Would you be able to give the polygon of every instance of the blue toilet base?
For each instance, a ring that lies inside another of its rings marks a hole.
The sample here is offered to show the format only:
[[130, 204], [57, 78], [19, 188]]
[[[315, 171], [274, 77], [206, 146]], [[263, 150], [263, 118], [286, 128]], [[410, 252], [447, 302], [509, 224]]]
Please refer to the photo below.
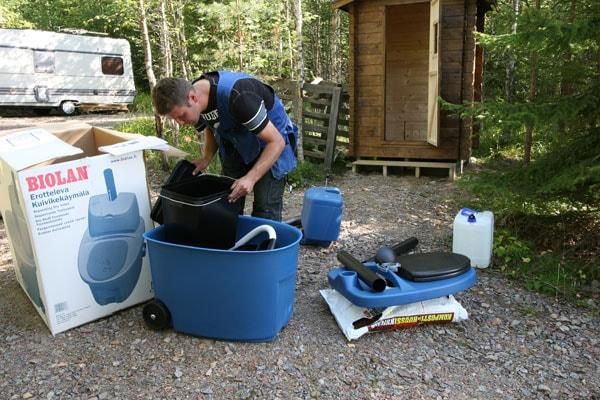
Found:
[[355, 305], [366, 308], [381, 307], [386, 307], [411, 303], [445, 296], [466, 290], [474, 285], [476, 281], [476, 273], [474, 268], [470, 268], [463, 274], [450, 278], [425, 282], [415, 282], [404, 279], [392, 271], [382, 273], [375, 262], [366, 262], [364, 266], [382, 275], [394, 285], [381, 292], [376, 292], [364, 283], [355, 272], [343, 267], [331, 270], [328, 274], [328, 280], [331, 287], [340, 293]]

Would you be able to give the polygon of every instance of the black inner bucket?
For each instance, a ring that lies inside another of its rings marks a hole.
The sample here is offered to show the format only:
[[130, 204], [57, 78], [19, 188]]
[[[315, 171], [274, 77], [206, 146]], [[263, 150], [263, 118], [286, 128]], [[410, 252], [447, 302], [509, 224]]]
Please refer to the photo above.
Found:
[[[178, 161], [170, 175], [164, 184], [165, 185], [173, 184], [184, 180], [194, 178], [193, 172], [195, 168], [194, 164], [184, 159], [179, 161]], [[151, 211], [151, 219], [160, 224], [163, 224], [162, 201], [160, 196], [156, 201]]]
[[161, 192], [163, 222], [165, 227], [166, 240], [172, 243], [193, 246], [222, 249], [228, 249], [235, 244], [236, 235], [237, 217], [241, 212], [242, 202], [229, 203], [227, 197], [234, 179], [228, 177], [209, 175], [200, 175], [195, 177], [171, 184], [164, 185]]

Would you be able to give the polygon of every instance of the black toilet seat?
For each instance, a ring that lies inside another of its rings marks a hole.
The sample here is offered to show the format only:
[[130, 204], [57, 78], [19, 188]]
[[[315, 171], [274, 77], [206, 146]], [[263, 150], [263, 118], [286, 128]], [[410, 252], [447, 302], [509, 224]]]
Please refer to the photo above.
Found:
[[397, 272], [398, 275], [405, 279], [416, 282], [433, 281], [449, 278], [460, 275], [468, 271], [470, 267], [470, 259], [463, 255], [455, 253], [441, 252], [433, 252], [429, 253], [422, 253], [397, 256], [396, 261], [401, 264]]

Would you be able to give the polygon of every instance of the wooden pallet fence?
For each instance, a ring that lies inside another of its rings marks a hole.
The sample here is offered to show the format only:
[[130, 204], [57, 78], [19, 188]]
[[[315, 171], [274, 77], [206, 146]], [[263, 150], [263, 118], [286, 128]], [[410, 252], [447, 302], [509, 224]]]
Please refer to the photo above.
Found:
[[318, 84], [305, 83], [302, 88], [302, 98], [298, 99], [298, 81], [280, 80], [272, 83], [293, 121], [297, 124], [303, 139], [303, 156], [314, 159], [323, 160], [326, 170], [331, 170], [337, 152], [342, 152], [348, 147], [349, 139], [349, 97], [346, 89], [334, 83], [323, 81]]

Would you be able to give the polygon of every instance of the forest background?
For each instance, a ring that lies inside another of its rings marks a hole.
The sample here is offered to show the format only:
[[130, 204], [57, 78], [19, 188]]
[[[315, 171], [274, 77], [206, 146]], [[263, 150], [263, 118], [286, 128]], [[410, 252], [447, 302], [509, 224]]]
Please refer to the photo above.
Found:
[[[468, 194], [459, 205], [493, 210], [497, 216], [494, 251], [497, 270], [533, 289], [598, 309], [600, 287], [600, 83], [600, 2], [596, 0], [495, 0], [486, 16], [485, 33], [476, 35], [478, 44], [485, 50], [483, 101], [475, 104], [448, 104], [441, 99], [444, 107], [461, 116], [474, 118], [481, 126], [479, 144], [470, 163], [476, 165], [459, 182]], [[75, 2], [64, 0], [4, 0], [0, 6], [0, 27], [51, 30], [82, 30], [127, 39], [131, 45], [138, 95], [133, 109], [151, 113], [148, 92], [158, 77], [169, 76], [196, 77], [203, 72], [218, 69], [244, 70], [269, 81], [284, 79], [309, 82], [316, 78], [345, 83], [348, 55], [348, 22], [346, 13], [334, 9], [330, 0], [287, 0], [279, 1], [251, 0], [210, 1], [202, 0], [100, 0], [93, 2]], [[152, 134], [154, 129], [152, 117], [119, 128]], [[182, 143], [194, 144], [194, 132], [181, 130]], [[302, 172], [319, 171], [302, 164]]]

